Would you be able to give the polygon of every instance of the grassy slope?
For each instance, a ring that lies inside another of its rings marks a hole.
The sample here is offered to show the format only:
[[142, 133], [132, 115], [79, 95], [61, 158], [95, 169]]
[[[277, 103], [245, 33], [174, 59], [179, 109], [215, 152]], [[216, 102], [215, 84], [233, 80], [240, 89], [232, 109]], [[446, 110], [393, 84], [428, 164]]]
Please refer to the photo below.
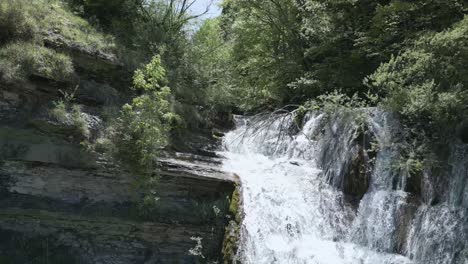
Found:
[[38, 75], [49, 79], [61, 81], [69, 80], [73, 73], [73, 66], [69, 56], [45, 46], [45, 40], [56, 43], [60, 46], [72, 47], [92, 54], [106, 54], [115, 52], [115, 45], [112, 37], [99, 32], [85, 20], [79, 17], [68, 10], [65, 4], [58, 0], [7, 0], [0, 2], [0, 73], [3, 82], [18, 82], [25, 81], [32, 75]]

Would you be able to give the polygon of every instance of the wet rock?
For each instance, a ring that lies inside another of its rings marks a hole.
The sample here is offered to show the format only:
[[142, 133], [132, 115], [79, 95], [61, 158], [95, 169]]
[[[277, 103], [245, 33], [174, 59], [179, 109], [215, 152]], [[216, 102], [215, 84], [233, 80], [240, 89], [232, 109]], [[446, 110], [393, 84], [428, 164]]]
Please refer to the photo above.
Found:
[[404, 255], [408, 247], [409, 233], [415, 215], [420, 205], [420, 200], [415, 196], [407, 196], [404, 205], [400, 207], [396, 213], [397, 224], [396, 225], [396, 247], [393, 252]]
[[222, 263], [226, 264], [235, 263], [235, 259], [236, 259], [240, 241], [241, 226], [243, 219], [242, 205], [241, 194], [241, 189], [238, 185], [232, 197], [229, 210], [230, 215], [229, 216], [230, 220], [225, 232], [225, 236], [223, 242], [223, 248], [222, 250], [224, 262]]
[[459, 127], [457, 129], [457, 133], [459, 138], [464, 144], [468, 144], [468, 121], [466, 121], [459, 125]]
[[320, 150], [319, 161], [324, 175], [333, 186], [343, 191], [348, 197], [351, 202], [356, 205], [366, 192], [369, 186], [370, 176], [372, 169], [371, 159], [374, 154], [371, 151], [371, 143], [374, 137], [367, 131], [362, 131], [361, 127], [356, 123], [356, 117], [350, 113], [340, 113], [329, 117], [325, 122], [323, 131], [319, 141]]

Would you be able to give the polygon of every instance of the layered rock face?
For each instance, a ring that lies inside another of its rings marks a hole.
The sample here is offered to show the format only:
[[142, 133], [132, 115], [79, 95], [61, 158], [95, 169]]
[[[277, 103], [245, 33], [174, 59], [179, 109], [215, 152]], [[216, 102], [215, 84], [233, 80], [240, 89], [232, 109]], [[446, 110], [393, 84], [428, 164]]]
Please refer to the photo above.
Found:
[[234, 187], [235, 178], [209, 168], [208, 163], [190, 162], [172, 159], [165, 162], [165, 170], [161, 174], [157, 190], [158, 201], [150, 217], [140, 217], [138, 204], [134, 202], [135, 190], [132, 189], [132, 177], [104, 169], [70, 169], [48, 163], [36, 162], [5, 161], [0, 170], [1, 183], [0, 206], [0, 229], [2, 234], [0, 244], [0, 255], [10, 263], [28, 263], [37, 259], [50, 259], [52, 263], [203, 263], [213, 260], [222, 260], [221, 249], [229, 204]]
[[[222, 261], [222, 245], [226, 226], [229, 220], [229, 204], [237, 181], [234, 176], [221, 172], [217, 158], [207, 158], [188, 154], [172, 153], [161, 159], [161, 169], [154, 195], [159, 199], [149, 213], [143, 214], [139, 201], [143, 195], [135, 186], [136, 175], [118, 170], [111, 164], [95, 155], [89, 155], [81, 145], [82, 137], [71, 123], [54, 121], [48, 114], [56, 101], [61, 99], [64, 84], [33, 75], [27, 83], [9, 85], [0, 82], [0, 263], [100, 263], [104, 264], [131, 263], [208, 263]], [[89, 139], [94, 140], [103, 128], [103, 114], [109, 105], [117, 105], [124, 100], [129, 76], [112, 55], [100, 54], [90, 54], [60, 41], [49, 35], [50, 41], [45, 43], [55, 49], [67, 51], [73, 58], [80, 85], [75, 94], [74, 103], [79, 104], [82, 110], [80, 114], [90, 132]]]

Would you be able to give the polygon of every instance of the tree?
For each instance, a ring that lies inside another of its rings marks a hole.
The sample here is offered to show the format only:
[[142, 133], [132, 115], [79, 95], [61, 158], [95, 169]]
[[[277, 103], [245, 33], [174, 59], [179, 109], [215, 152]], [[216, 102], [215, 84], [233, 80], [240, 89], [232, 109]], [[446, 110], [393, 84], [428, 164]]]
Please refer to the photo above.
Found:
[[465, 73], [465, 65], [468, 60], [468, 38], [468, 16], [448, 30], [438, 33], [428, 33], [419, 39], [415, 44], [399, 55], [392, 57], [390, 61], [384, 64], [373, 74], [368, 78], [368, 85], [378, 93], [385, 98], [383, 103], [389, 108], [402, 114], [406, 122], [413, 127], [418, 127], [430, 135], [439, 137], [443, 135], [448, 136], [453, 135], [456, 125], [468, 117], [468, 78]]
[[222, 27], [227, 31], [226, 35], [232, 43], [232, 67], [233, 81], [242, 102], [241, 107], [245, 109], [251, 109], [273, 104], [274, 105], [281, 104], [293, 98], [294, 94], [288, 89], [287, 84], [296, 79], [301, 74], [303, 67], [303, 53], [300, 38], [300, 20], [298, 16], [298, 10], [293, 0], [280, 1], [276, 0], [261, 1], [257, 0], [240, 0], [236, 1], [224, 1], [225, 11], [223, 15]]
[[232, 45], [224, 40], [223, 36], [223, 32], [220, 25], [220, 19], [207, 19], [193, 37], [192, 43], [191, 56], [196, 72], [197, 80], [194, 84], [200, 87], [196, 90], [203, 91], [205, 95], [204, 104], [214, 110], [226, 110], [226, 108], [232, 108], [236, 102], [235, 92], [232, 85], [233, 80], [231, 67]]
[[171, 111], [170, 97], [171, 93], [170, 88], [166, 86], [166, 82], [165, 78], [166, 72], [161, 63], [161, 57], [155, 56], [150, 63], [143, 68], [136, 71], [133, 80], [133, 88], [143, 94], [132, 100], [131, 104], [127, 104], [122, 107], [121, 114], [116, 123], [113, 139], [115, 147], [115, 154], [116, 159], [133, 170], [143, 175], [151, 175], [156, 167], [157, 159], [161, 149], [168, 144], [169, 134], [174, 124], [178, 121], [179, 117]]

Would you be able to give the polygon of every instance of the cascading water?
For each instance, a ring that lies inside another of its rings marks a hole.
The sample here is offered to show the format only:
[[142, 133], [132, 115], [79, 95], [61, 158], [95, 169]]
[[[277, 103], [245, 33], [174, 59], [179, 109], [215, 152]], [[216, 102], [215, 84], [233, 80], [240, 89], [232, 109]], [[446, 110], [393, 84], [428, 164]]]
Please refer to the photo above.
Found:
[[384, 240], [391, 240], [395, 230], [392, 215], [404, 198], [404, 194], [387, 190], [385, 186], [377, 188], [364, 197], [361, 207], [357, 212], [349, 206], [342, 192], [331, 186], [321, 172], [316, 158], [321, 147], [316, 140], [322, 127], [323, 115], [307, 115], [305, 124], [299, 133], [289, 133], [294, 123], [294, 117], [290, 115], [279, 115], [259, 119], [239, 118], [237, 129], [227, 134], [224, 140], [226, 150], [224, 168], [239, 175], [242, 183], [244, 217], [238, 259], [239, 263], [254, 264], [272, 263], [287, 264], [306, 263], [335, 264], [375, 263], [397, 264], [412, 263], [409, 259], [400, 255], [388, 253], [392, 244]]
[[355, 200], [350, 200], [345, 185], [349, 183], [349, 169], [354, 157], [363, 157], [356, 142], [359, 131], [351, 119], [331, 117], [318, 114], [310, 114], [305, 117], [302, 128], [297, 127], [294, 116], [289, 114], [249, 118], [238, 117], [237, 129], [227, 134], [224, 139], [225, 153], [224, 169], [238, 174], [241, 178], [244, 216], [241, 232], [240, 247], [237, 256], [237, 263], [268, 264], [272, 263], [285, 264], [403, 264], [407, 263], [428, 264], [468, 264], [468, 186], [468, 163], [467, 158], [468, 146], [455, 145], [448, 161], [449, 167], [441, 179], [427, 174], [422, 178], [420, 195], [405, 191], [410, 181], [414, 181], [407, 173], [393, 166], [399, 155], [397, 144], [400, 129], [398, 124], [392, 116], [376, 109], [368, 109], [366, 113], [368, 129], [378, 147], [369, 178], [358, 178], [366, 183], [357, 188], [362, 194], [352, 193]]

